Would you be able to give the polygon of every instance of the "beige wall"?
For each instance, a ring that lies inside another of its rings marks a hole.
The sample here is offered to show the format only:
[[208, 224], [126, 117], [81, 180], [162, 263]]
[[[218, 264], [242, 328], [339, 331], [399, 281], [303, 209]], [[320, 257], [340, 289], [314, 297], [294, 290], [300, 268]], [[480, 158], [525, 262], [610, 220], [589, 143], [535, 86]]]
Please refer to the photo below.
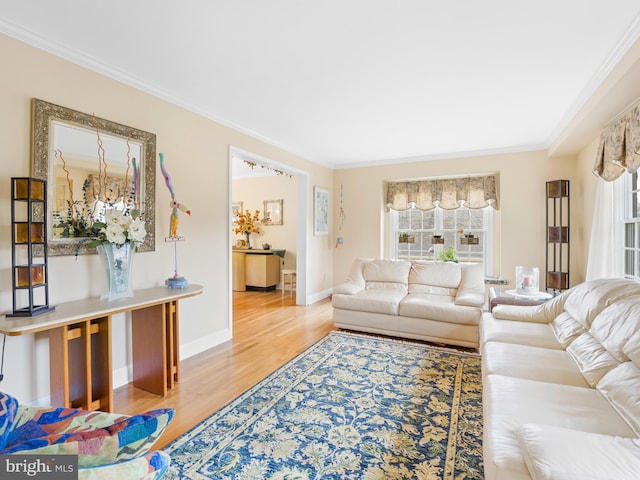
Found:
[[[297, 188], [298, 184], [297, 177], [279, 176], [269, 176], [256, 178], [234, 179], [232, 186], [232, 192], [233, 202], [243, 202], [243, 208], [252, 212], [260, 209], [262, 218], [264, 200], [283, 200], [283, 225], [265, 225], [261, 227], [261, 235], [250, 235], [253, 248], [260, 248], [263, 243], [270, 243], [274, 249], [286, 249], [283, 269], [296, 269], [297, 249]], [[234, 235], [233, 239], [244, 239], [243, 235]]]
[[384, 182], [393, 179], [431, 177], [468, 174], [495, 173], [499, 174], [499, 194], [500, 208], [496, 215], [498, 222], [496, 229], [497, 246], [495, 272], [513, 284], [516, 265], [538, 266], [542, 273], [545, 269], [545, 182], [549, 180], [570, 179], [572, 192], [571, 202], [572, 228], [571, 259], [571, 285], [583, 281], [584, 273], [581, 243], [574, 240], [580, 237], [581, 204], [577, 199], [581, 196], [576, 190], [576, 163], [574, 159], [548, 159], [544, 151], [418, 162], [414, 163], [335, 171], [334, 202], [339, 202], [338, 196], [341, 183], [344, 190], [344, 205], [347, 221], [343, 228], [344, 247], [334, 251], [334, 279], [337, 284], [344, 280], [354, 257], [379, 257], [384, 253], [383, 232], [385, 227]]
[[[0, 34], [0, 56], [3, 60], [3, 73], [0, 77], [0, 143], [3, 147], [0, 165], [0, 263], [0, 312], [12, 311], [9, 178], [30, 174], [31, 99], [35, 97], [154, 133], [157, 137], [157, 152], [164, 152], [178, 198], [191, 208], [192, 216], [181, 215], [179, 230], [187, 241], [178, 245], [180, 272], [192, 282], [205, 285], [205, 294], [181, 303], [181, 353], [188, 355], [203, 350], [229, 338], [230, 292], [229, 275], [231, 233], [229, 227], [229, 145], [235, 146], [308, 173], [309, 183], [331, 186], [332, 171], [227, 127]], [[48, 343], [45, 335], [30, 335], [7, 339], [3, 388], [25, 402], [48, 397]], [[51, 257], [49, 262], [50, 304], [54, 304], [100, 295], [98, 256], [92, 255], [79, 257]], [[135, 289], [160, 285], [173, 273], [173, 245], [163, 242], [169, 227], [169, 196], [162, 177], [159, 173], [156, 179], [156, 251], [137, 254], [134, 268]], [[306, 243], [309, 257], [307, 288], [310, 297], [321, 295], [331, 289], [331, 248], [311, 237]], [[114, 378], [116, 383], [127, 381], [127, 366], [130, 361], [126, 318], [114, 317]], [[309, 192], [309, 217], [311, 217], [311, 197]]]

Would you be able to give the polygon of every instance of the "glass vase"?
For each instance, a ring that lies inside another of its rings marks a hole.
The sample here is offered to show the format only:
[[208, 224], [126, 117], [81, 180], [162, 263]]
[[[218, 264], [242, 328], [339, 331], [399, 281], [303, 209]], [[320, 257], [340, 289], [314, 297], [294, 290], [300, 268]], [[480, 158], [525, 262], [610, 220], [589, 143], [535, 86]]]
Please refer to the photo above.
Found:
[[126, 243], [120, 246], [113, 244], [103, 244], [96, 247], [98, 253], [105, 273], [102, 292], [99, 299], [111, 301], [121, 298], [133, 297], [133, 291], [131, 273], [132, 275], [132, 265], [135, 248], [132, 243]]

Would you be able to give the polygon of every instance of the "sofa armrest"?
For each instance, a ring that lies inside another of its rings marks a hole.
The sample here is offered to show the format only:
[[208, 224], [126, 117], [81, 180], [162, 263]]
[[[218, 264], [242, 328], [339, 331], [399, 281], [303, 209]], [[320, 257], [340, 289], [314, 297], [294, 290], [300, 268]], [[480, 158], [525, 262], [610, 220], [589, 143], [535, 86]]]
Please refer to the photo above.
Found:
[[349, 274], [342, 284], [337, 285], [333, 289], [333, 294], [354, 294], [365, 289], [366, 282], [363, 276], [363, 271], [364, 265], [372, 261], [370, 258], [356, 258], [352, 265]]
[[494, 307], [491, 313], [495, 319], [510, 320], [537, 323], [549, 323], [550, 319], [546, 317], [543, 305], [531, 306], [526, 306], [501, 304]]
[[333, 294], [340, 294], [353, 295], [363, 290], [364, 290], [364, 284], [348, 282], [345, 282], [333, 288]]
[[640, 438], [624, 438], [580, 431], [554, 426], [534, 424], [525, 424], [519, 428], [518, 435], [521, 451], [530, 474], [534, 480], [549, 480], [602, 479], [630, 480], [637, 479], [640, 471]]
[[454, 301], [456, 305], [460, 305], [478, 307], [482, 307], [485, 302], [484, 269], [483, 264], [479, 263], [460, 263], [461, 273], [461, 279], [457, 291], [456, 297]]
[[496, 305], [491, 311], [492, 315], [497, 319], [521, 321], [541, 323], [550, 323], [564, 311], [564, 306], [567, 298], [571, 294], [572, 290], [568, 290], [537, 306], [512, 305], [502, 304]]

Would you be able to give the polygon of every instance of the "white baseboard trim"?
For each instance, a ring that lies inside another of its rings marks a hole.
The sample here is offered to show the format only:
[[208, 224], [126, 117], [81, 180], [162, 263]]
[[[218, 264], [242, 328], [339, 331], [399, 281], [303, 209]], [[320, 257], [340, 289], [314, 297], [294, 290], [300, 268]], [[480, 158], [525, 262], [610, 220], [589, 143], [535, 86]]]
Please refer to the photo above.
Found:
[[308, 296], [307, 299], [308, 302], [307, 305], [310, 305], [322, 300], [328, 297], [332, 294], [332, 289], [327, 289], [327, 290]]
[[127, 365], [113, 371], [112, 377], [113, 387], [114, 389], [125, 385], [131, 382], [133, 378], [132, 369], [132, 365]]
[[215, 333], [191, 342], [180, 345], [180, 359], [182, 360], [203, 352], [227, 341], [231, 340], [232, 336], [230, 328], [226, 328]]

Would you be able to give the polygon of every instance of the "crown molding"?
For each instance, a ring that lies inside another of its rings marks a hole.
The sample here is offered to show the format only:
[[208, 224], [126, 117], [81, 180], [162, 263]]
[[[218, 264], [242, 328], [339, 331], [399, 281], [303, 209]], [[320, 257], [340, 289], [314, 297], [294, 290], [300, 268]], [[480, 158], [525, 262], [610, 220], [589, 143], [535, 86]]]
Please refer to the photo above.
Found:
[[318, 160], [314, 160], [284, 144], [274, 140], [264, 135], [223, 118], [209, 111], [185, 101], [167, 92], [137, 78], [132, 76], [128, 73], [80, 52], [5, 20], [0, 19], [0, 32], [19, 41], [102, 75], [162, 100], [249, 136], [276, 148], [280, 149], [327, 168], [331, 168], [331, 166]]

